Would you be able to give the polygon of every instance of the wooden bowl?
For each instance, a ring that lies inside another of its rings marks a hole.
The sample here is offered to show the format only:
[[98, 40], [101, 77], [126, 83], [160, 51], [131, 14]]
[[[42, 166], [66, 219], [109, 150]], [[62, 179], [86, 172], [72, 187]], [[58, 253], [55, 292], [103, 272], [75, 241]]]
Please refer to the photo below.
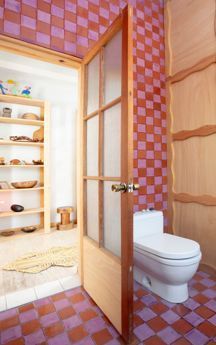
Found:
[[32, 188], [39, 182], [36, 180], [32, 181], [28, 181], [18, 182], [12, 182], [11, 185], [15, 188], [17, 189], [22, 188]]
[[22, 228], [21, 227], [21, 231], [25, 232], [26, 233], [31, 233], [35, 231], [36, 230], [38, 229], [34, 226], [27, 226]]
[[11, 236], [15, 234], [15, 231], [2, 231], [1, 233], [0, 231], [0, 235], [6, 237], [7, 237]]
[[26, 113], [22, 115], [23, 120], [24, 119], [35, 120], [39, 120], [39, 116], [33, 113]]

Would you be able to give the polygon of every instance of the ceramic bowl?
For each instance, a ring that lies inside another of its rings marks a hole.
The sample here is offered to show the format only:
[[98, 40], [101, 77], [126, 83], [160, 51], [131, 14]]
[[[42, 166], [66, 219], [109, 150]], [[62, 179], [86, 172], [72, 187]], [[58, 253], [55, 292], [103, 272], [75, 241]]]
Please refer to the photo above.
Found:
[[32, 181], [28, 181], [18, 182], [12, 182], [11, 185], [15, 188], [19, 189], [20, 188], [33, 188], [35, 185], [36, 187], [36, 185], [38, 181], [36, 180]]

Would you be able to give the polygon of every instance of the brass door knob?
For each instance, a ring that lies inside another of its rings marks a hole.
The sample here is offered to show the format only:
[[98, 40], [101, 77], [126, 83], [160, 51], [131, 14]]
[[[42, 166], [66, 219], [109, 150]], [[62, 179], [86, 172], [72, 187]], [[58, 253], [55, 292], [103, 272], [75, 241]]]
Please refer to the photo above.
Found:
[[123, 192], [121, 193], [127, 192], [131, 193], [132, 192], [139, 189], [139, 184], [135, 184], [129, 183], [128, 184], [124, 183], [119, 183], [121, 184], [116, 184], [112, 185], [111, 189], [112, 189], [113, 192]]
[[119, 183], [121, 184], [116, 184], [112, 185], [111, 189], [112, 189], [113, 192], [121, 192], [123, 193], [127, 191], [127, 185], [124, 183]]

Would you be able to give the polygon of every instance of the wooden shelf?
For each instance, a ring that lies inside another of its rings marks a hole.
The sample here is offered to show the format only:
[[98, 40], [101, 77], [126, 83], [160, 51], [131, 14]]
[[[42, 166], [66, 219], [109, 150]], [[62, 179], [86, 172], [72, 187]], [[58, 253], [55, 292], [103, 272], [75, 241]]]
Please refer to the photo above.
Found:
[[44, 126], [44, 121], [38, 120], [34, 120], [18, 118], [13, 118], [1, 117], [0, 115], [0, 123], [12, 124], [27, 125], [36, 126], [40, 126], [38, 127]]
[[22, 164], [24, 165], [19, 164], [21, 165], [4, 164], [6, 165], [0, 165], [0, 168], [12, 168], [16, 167], [23, 168], [44, 168], [44, 165], [32, 165], [34, 164], [30, 165], [31, 164], [27, 165]]
[[12, 95], [0, 95], [0, 102], [15, 104], [18, 104], [30, 106], [34, 106], [42, 108], [44, 107], [44, 102], [43, 100], [33, 99], [25, 97], [16, 96]]
[[36, 208], [32, 209], [28, 209], [21, 212], [8, 211], [6, 212], [0, 212], [0, 218], [14, 216], [18, 216], [34, 214], [38, 213], [42, 213], [44, 212], [44, 208]]
[[49, 176], [49, 139], [50, 105], [48, 101], [28, 98], [10, 95], [0, 95], [0, 102], [11, 105], [16, 104], [40, 108], [40, 116], [39, 120], [34, 120], [18, 118], [9, 118], [0, 116], [0, 123], [10, 126], [13, 124], [20, 125], [26, 125], [38, 127], [42, 131], [44, 132], [44, 142], [20, 141], [15, 141], [8, 139], [0, 140], [0, 146], [17, 146], [21, 148], [24, 147], [37, 147], [39, 152], [39, 159], [44, 160], [45, 164], [39, 165], [30, 164], [22, 165], [23, 164], [11, 165], [8, 160], [7, 165], [1, 165], [0, 168], [17, 168], [32, 169], [38, 168], [38, 172], [40, 173], [39, 184], [32, 188], [22, 188], [18, 189], [10, 187], [6, 189], [0, 189], [0, 193], [3, 197], [3, 193], [11, 193], [33, 191], [37, 192], [40, 199], [40, 203], [38, 208], [29, 208], [32, 206], [29, 204], [27, 209], [21, 212], [13, 212], [11, 209], [6, 212], [0, 212], [0, 218], [7, 217], [13, 217], [38, 214], [40, 219], [40, 226], [43, 227], [45, 233], [50, 232], [50, 192], [49, 183], [50, 185]]
[[44, 143], [38, 142], [21, 142], [9, 140], [0, 140], [0, 145], [9, 145], [24, 146], [33, 146], [38, 147], [36, 146], [43, 147], [44, 145]]
[[37, 191], [44, 190], [44, 187], [35, 187], [33, 188], [12, 188], [4, 189], [0, 189], [0, 193], [4, 192], [8, 192], [21, 191]]

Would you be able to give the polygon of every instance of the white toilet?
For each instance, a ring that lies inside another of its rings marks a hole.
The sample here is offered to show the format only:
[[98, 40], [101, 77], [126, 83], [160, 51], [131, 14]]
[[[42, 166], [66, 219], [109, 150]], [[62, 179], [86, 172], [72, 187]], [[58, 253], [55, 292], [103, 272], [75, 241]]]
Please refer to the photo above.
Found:
[[163, 231], [163, 214], [161, 211], [149, 210], [134, 213], [134, 279], [139, 283], [164, 299], [173, 303], [181, 303], [188, 299], [188, 282], [194, 275], [201, 259], [201, 253], [199, 244], [192, 240], [165, 233]]

